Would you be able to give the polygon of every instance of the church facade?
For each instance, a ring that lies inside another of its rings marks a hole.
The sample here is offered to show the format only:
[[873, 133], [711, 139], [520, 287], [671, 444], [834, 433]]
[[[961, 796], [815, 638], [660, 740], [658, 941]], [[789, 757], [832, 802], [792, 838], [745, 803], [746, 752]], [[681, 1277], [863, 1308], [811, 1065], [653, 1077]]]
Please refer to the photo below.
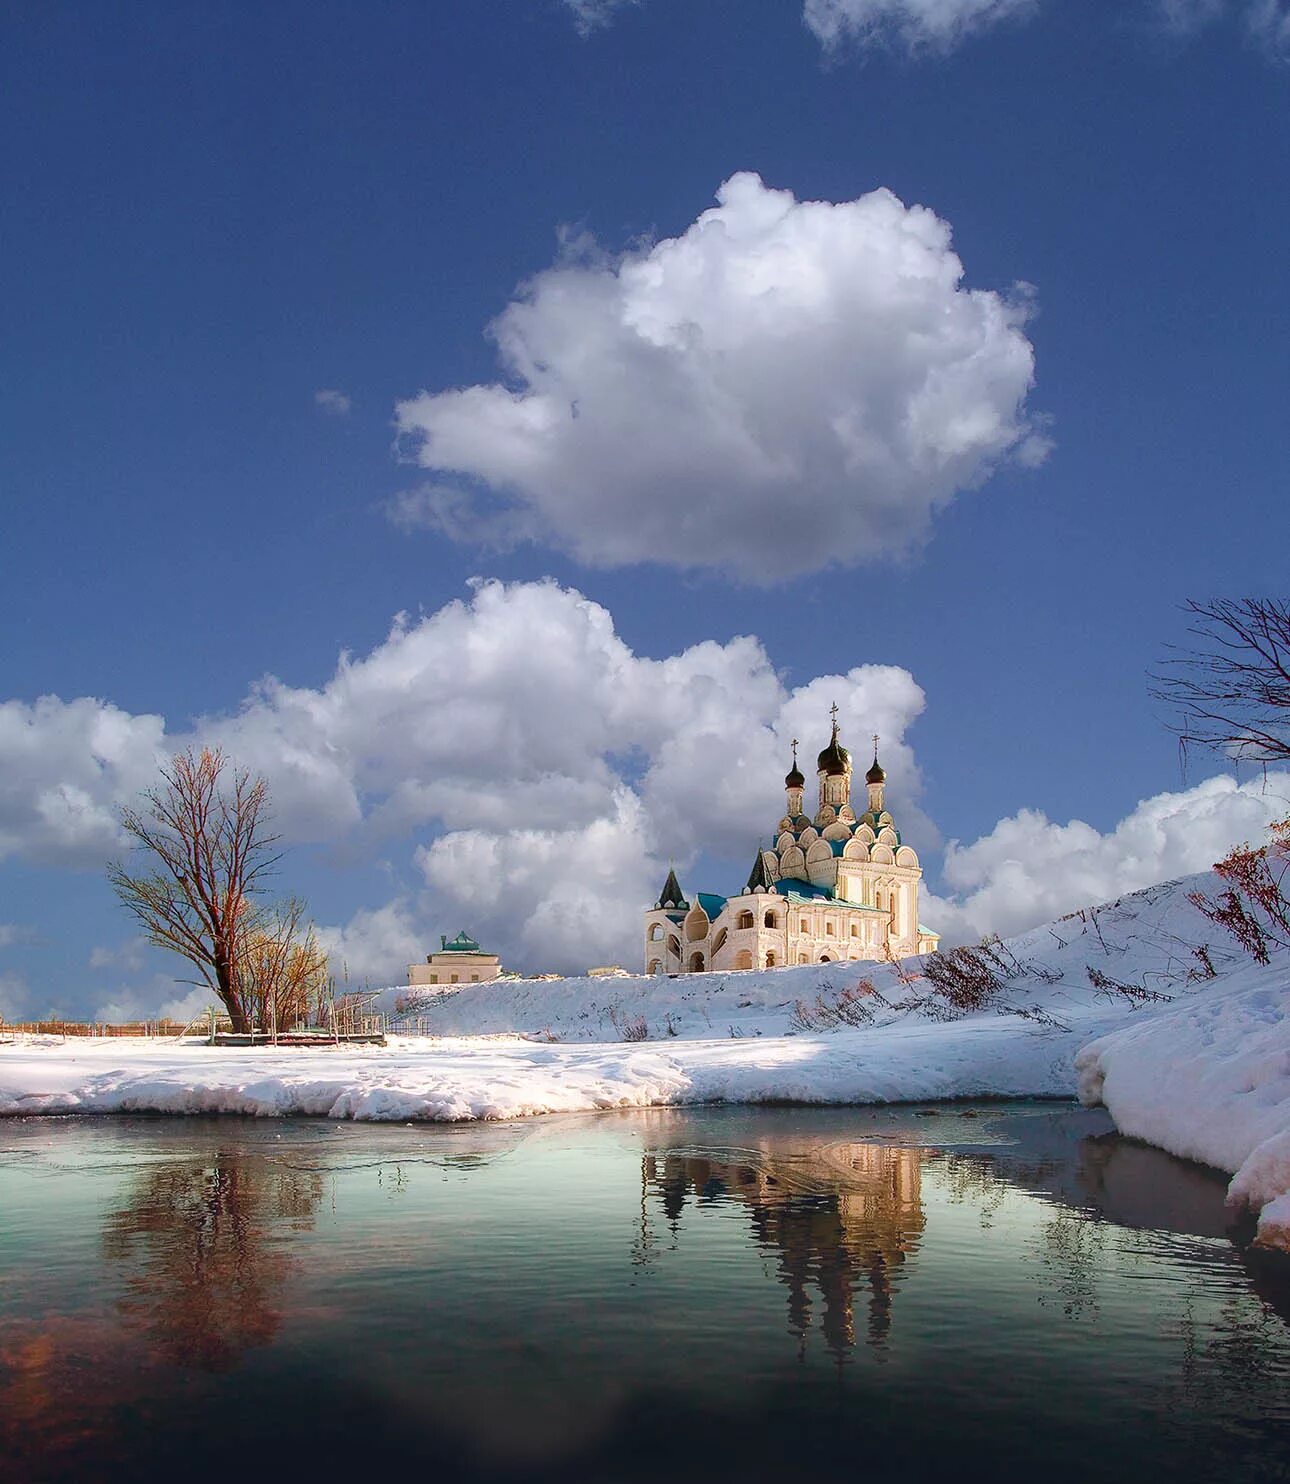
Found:
[[774, 848], [759, 850], [744, 890], [728, 897], [698, 891], [692, 901], [685, 898], [674, 871], [670, 871], [658, 900], [645, 914], [645, 965], [647, 973], [677, 974], [775, 967], [820, 962], [896, 958], [933, 951], [940, 939], [919, 922], [919, 887], [922, 874], [915, 850], [903, 842], [884, 801], [886, 775], [878, 760], [876, 737], [873, 764], [864, 776], [865, 808], [858, 814], [852, 804], [852, 757], [840, 741], [835, 706], [831, 740], [817, 759], [817, 807], [813, 818], [804, 813], [806, 780], [797, 765], [797, 743], [793, 742], [793, 765], [785, 779], [786, 807], [777, 827]]

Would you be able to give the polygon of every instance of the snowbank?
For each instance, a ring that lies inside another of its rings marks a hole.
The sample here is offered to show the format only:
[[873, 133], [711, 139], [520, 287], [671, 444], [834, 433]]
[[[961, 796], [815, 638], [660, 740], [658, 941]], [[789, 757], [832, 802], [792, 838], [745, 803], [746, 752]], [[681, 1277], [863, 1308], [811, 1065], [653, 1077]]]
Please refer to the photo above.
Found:
[[990, 1096], [1070, 1096], [1074, 1038], [1047, 1034], [1015, 1018], [994, 1017], [946, 1025], [914, 1022], [830, 1036], [744, 1038], [645, 1044], [544, 1045], [517, 1038], [427, 1040], [393, 1037], [389, 1045], [252, 1051], [119, 1039], [5, 1049], [0, 1056], [0, 1115], [145, 1112], [320, 1116], [381, 1121], [499, 1119], [554, 1112], [704, 1102], [864, 1103]]
[[1290, 1248], [1290, 999], [1290, 966], [1274, 964], [1270, 969], [1244, 968], [1224, 977], [1180, 1007], [1113, 1031], [1084, 1047], [1075, 1060], [1081, 1100], [1104, 1103], [1121, 1132], [1234, 1174], [1228, 1200], [1261, 1212], [1258, 1241]]

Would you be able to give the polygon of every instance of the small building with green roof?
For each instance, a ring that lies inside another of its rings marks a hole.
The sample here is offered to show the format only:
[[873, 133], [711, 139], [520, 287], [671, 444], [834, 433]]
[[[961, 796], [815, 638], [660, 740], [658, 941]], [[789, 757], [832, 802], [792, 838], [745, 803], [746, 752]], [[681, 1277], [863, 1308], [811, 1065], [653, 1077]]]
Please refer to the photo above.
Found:
[[429, 986], [443, 988], [459, 985], [489, 982], [499, 977], [502, 971], [499, 956], [488, 952], [462, 929], [451, 941], [441, 934], [441, 950], [431, 952], [424, 963], [411, 964], [408, 968], [408, 985], [413, 986]]

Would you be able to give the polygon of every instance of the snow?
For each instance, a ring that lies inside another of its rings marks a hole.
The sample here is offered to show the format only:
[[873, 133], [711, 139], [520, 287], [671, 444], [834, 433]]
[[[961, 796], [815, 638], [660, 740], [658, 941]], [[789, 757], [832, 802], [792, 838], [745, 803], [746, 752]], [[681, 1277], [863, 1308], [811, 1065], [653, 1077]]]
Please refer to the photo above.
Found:
[[853, 1031], [835, 1036], [776, 1037], [632, 1044], [542, 1045], [519, 1037], [426, 1039], [393, 1037], [388, 1046], [232, 1050], [187, 1043], [119, 1039], [69, 1042], [62, 1048], [12, 1046], [0, 1057], [0, 1114], [137, 1112], [234, 1113], [267, 1116], [298, 1114], [373, 1120], [453, 1120], [509, 1118], [552, 1112], [715, 1101], [857, 1103], [990, 1096], [1070, 1096], [1070, 1039], [1043, 1036], [1018, 1019], [966, 1021], [950, 1034], [944, 1025], [910, 1022], [881, 1033]]
[[[1120, 1131], [1232, 1173], [1230, 1200], [1262, 1212], [1258, 1240], [1290, 1247], [1290, 1030], [1286, 965], [1254, 966], [1186, 900], [1189, 889], [1214, 887], [1206, 875], [1149, 889], [1018, 936], [998, 949], [1001, 990], [988, 1009], [961, 1016], [932, 994], [918, 966], [840, 963], [731, 974], [497, 982], [440, 993], [394, 987], [382, 993], [385, 1012], [401, 1010], [427, 1034], [391, 1036], [387, 1046], [211, 1048], [198, 1041], [22, 1039], [0, 1046], [0, 1115], [144, 1112], [303, 1115], [386, 1121], [501, 1119], [570, 1111], [721, 1101], [842, 1104], [986, 1097], [1072, 1097], [1106, 1104]], [[1089, 969], [1164, 998], [1141, 1003], [1090, 982]], [[857, 989], [860, 1025], [841, 1023], [831, 1007]], [[1204, 979], [1194, 949], [1204, 945], [1217, 975]]]
[[1262, 1212], [1257, 1237], [1260, 1242], [1290, 1247], [1290, 988], [1290, 966], [1275, 964], [1268, 970], [1251, 965], [1226, 976], [1186, 1004], [1142, 1023], [1125, 1026], [1084, 1046], [1075, 1060], [1081, 1099], [1105, 1104], [1121, 1132], [1233, 1174], [1228, 1200]]

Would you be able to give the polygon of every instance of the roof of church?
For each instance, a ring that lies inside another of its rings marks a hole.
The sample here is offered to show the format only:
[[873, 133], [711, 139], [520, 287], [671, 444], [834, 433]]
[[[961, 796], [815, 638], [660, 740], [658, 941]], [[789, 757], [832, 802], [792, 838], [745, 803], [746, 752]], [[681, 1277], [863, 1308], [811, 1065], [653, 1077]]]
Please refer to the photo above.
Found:
[[834, 895], [831, 888], [817, 886], [809, 882], [793, 878], [781, 878], [775, 885], [775, 891], [791, 900], [809, 901], [832, 900]]
[[766, 866], [766, 853], [759, 848], [752, 870], [745, 888], [745, 892], [770, 891], [774, 889]]
[[779, 880], [775, 885], [774, 890], [791, 902], [802, 904], [826, 903], [835, 908], [859, 912], [874, 913], [887, 916], [886, 910], [838, 898], [831, 888], [820, 887], [806, 881], [794, 878]]
[[726, 906], [728, 898], [715, 894], [700, 892], [695, 894], [698, 902], [710, 920], [714, 920]]
[[835, 717], [833, 722], [832, 735], [829, 745], [819, 754], [817, 762], [818, 770], [833, 776], [842, 775], [850, 770], [851, 760], [849, 751], [840, 745], [839, 738], [838, 725]]
[[785, 776], [785, 786], [790, 789], [805, 788], [805, 778], [798, 767], [797, 755], [798, 743], [795, 738], [792, 743], [792, 764], [790, 772]]
[[675, 874], [674, 868], [669, 868], [668, 875], [661, 893], [655, 905], [655, 910], [671, 907], [687, 911], [690, 905], [684, 897]]
[[441, 953], [472, 953], [479, 954], [484, 953], [479, 943], [472, 939], [462, 929], [454, 939], [450, 940], [441, 934]]
[[879, 763], [876, 751], [871, 768], [866, 772], [865, 779], [867, 784], [885, 783], [885, 772]]

